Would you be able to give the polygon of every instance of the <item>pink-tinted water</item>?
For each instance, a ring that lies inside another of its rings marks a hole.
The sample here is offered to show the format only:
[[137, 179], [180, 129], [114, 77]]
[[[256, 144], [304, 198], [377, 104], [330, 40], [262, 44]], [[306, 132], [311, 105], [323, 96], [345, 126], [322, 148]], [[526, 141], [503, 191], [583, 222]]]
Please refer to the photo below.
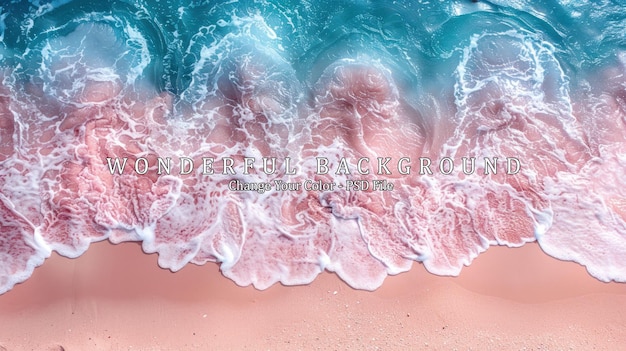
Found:
[[[309, 283], [324, 270], [335, 272], [352, 287], [370, 290], [378, 289], [387, 275], [408, 271], [415, 260], [435, 274], [455, 275], [490, 245], [519, 246], [537, 239], [544, 250], [555, 257], [580, 262], [598, 279], [624, 281], [625, 230], [623, 182], [624, 112], [620, 105], [620, 74], [574, 104], [567, 90], [550, 88], [561, 85], [566, 77], [547, 46], [538, 47], [522, 34], [474, 36], [457, 69], [454, 90], [440, 100], [442, 107], [447, 99], [455, 107], [428, 114], [420, 112], [416, 103], [407, 99], [383, 63], [365, 58], [340, 60], [326, 68], [310, 89], [284, 80], [275, 67], [257, 63], [255, 52], [231, 59], [230, 70], [217, 75], [212, 91], [193, 103], [140, 85], [123, 83], [120, 77], [106, 69], [92, 73], [87, 63], [76, 64], [61, 57], [52, 63], [59, 72], [71, 67], [81, 74], [81, 82], [65, 89], [63, 99], [46, 95], [47, 83], [11, 82], [12, 72], [6, 70], [1, 88], [2, 154], [0, 212], [2, 227], [0, 293], [25, 279], [54, 251], [68, 257], [80, 257], [93, 241], [140, 241], [145, 253], [159, 253], [159, 266], [177, 271], [189, 263], [219, 262], [222, 273], [239, 284], [265, 289], [278, 282], [288, 285]], [[486, 49], [495, 41], [516, 59]], [[464, 167], [470, 158], [476, 162], [474, 170]], [[623, 64], [610, 69], [623, 73]], [[49, 84], [71, 84], [60, 79]], [[265, 166], [276, 161], [272, 171]], [[174, 169], [165, 171], [170, 160]]]

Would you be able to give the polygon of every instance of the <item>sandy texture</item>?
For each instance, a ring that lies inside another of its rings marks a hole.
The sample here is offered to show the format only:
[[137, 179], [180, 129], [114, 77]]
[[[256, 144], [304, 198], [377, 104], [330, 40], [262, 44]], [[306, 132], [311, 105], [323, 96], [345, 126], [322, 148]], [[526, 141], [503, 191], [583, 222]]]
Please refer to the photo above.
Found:
[[626, 344], [626, 284], [606, 284], [592, 279], [578, 264], [558, 261], [543, 254], [535, 243], [520, 249], [492, 248], [480, 257], [457, 278], [433, 276], [416, 264], [410, 273], [388, 278], [383, 287], [375, 292], [355, 291], [331, 274], [323, 274], [312, 285], [292, 287], [275, 286], [265, 291], [239, 287], [221, 276], [216, 265], [189, 266], [177, 273], [159, 269], [154, 255], [142, 254], [137, 244], [110, 245], [106, 242], [93, 245], [85, 255], [75, 260], [54, 256], [36, 271], [32, 278], [0, 297], [0, 350], [207, 350], [211, 349], [266, 350], [389, 350], [412, 349], [456, 350], [618, 350]]

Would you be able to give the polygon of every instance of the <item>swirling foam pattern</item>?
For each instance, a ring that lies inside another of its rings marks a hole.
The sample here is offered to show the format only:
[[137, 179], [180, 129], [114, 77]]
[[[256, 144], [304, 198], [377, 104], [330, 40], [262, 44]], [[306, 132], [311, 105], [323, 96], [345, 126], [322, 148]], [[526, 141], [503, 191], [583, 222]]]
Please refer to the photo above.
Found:
[[[414, 261], [436, 274], [455, 275], [491, 245], [519, 246], [537, 240], [546, 254], [585, 265], [591, 274], [602, 281], [626, 281], [626, 13], [619, 1], [454, 1], [438, 2], [416, 1], [377, 2], [361, 1], [162, 1], [19, 0], [0, 5], [0, 295], [26, 279], [54, 251], [71, 258], [82, 255], [94, 241], [140, 241], [146, 253], [159, 253], [159, 266], [175, 271], [190, 263], [218, 262], [224, 275], [238, 283], [264, 289], [275, 283], [308, 284], [323, 270], [333, 271], [354, 288], [373, 290], [380, 286], [387, 275], [408, 271]], [[170, 158], [174, 169], [158, 171]], [[321, 172], [319, 160], [325, 160], [330, 172]], [[254, 157], [250, 172], [243, 165]]]

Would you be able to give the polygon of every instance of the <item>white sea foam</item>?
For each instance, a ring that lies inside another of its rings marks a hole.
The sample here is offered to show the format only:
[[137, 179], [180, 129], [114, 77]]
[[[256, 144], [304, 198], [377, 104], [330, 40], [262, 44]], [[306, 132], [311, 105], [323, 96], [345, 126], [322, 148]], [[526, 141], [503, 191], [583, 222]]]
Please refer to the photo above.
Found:
[[[624, 140], [612, 134], [623, 130], [623, 110], [605, 93], [581, 103], [592, 107], [593, 120], [586, 120], [572, 101], [569, 80], [555, 55], [556, 48], [540, 35], [526, 30], [497, 30], [471, 34], [449, 74], [457, 79], [452, 90], [424, 91], [424, 101], [408, 100], [388, 58], [361, 51], [331, 63], [310, 81], [299, 76], [285, 52], [281, 32], [259, 14], [244, 16], [232, 14], [198, 30], [184, 50], [199, 55], [189, 70], [189, 86], [177, 96], [154, 92], [154, 88], [139, 82], [153, 60], [147, 39], [139, 28], [111, 17], [77, 24], [71, 33], [52, 35], [30, 50], [39, 50], [38, 79], [23, 83], [7, 71], [0, 87], [1, 121], [11, 133], [1, 134], [0, 171], [1, 225], [11, 240], [1, 246], [0, 294], [26, 278], [53, 250], [72, 258], [81, 255], [91, 242], [108, 239], [113, 242], [141, 241], [144, 252], [159, 254], [159, 266], [176, 271], [190, 263], [218, 262], [224, 275], [238, 283], [264, 289], [276, 283], [308, 284], [323, 270], [333, 271], [354, 288], [372, 290], [380, 286], [387, 275], [405, 272], [417, 261], [435, 274], [456, 275], [490, 245], [519, 246], [536, 239], [548, 254], [586, 265], [590, 273], [600, 279], [624, 281], [626, 246], [626, 206], [623, 192]], [[365, 157], [373, 168], [379, 157], [439, 160], [445, 157], [458, 166], [463, 157], [520, 159], [520, 173], [509, 175], [501, 162], [493, 175], [479, 161], [475, 172], [464, 172], [399, 175], [319, 172], [318, 157], [326, 158], [330, 169], [357, 169], [358, 160]], [[158, 158], [187, 157], [199, 166], [204, 158], [232, 160], [239, 167], [236, 175], [222, 173], [223, 164], [216, 163], [214, 175], [197, 168], [187, 174], [157, 174]], [[241, 172], [246, 158], [276, 157], [279, 172]], [[274, 184], [277, 180], [301, 186], [294, 191], [259, 191], [249, 184]], [[130, 166], [120, 174], [108, 170], [106, 158], [126, 158]], [[138, 158], [150, 165], [144, 175], [132, 170]], [[294, 159], [295, 173], [284, 170], [286, 158]], [[230, 188], [232, 179], [256, 191]], [[449, 109], [428, 105], [434, 101], [449, 101]], [[393, 190], [376, 190], [374, 185], [391, 184]], [[304, 190], [305, 184], [319, 184], [317, 189]], [[454, 10], [470, 14], [469, 7]]]

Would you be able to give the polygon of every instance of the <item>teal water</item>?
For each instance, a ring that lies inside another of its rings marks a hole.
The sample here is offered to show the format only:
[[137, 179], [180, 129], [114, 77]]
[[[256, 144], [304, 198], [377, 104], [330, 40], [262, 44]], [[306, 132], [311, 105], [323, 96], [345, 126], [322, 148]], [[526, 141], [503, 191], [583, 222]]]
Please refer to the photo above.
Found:
[[394, 73], [405, 85], [419, 86], [420, 82], [436, 80], [449, 75], [458, 62], [460, 53], [473, 34], [500, 33], [510, 30], [537, 34], [555, 47], [555, 56], [570, 76], [577, 77], [611, 63], [626, 44], [624, 36], [626, 16], [623, 10], [624, 3], [619, 1], [589, 2], [548, 1], [537, 4], [528, 2], [416, 1], [375, 2], [369, 1], [229, 1], [225, 2], [125, 1], [98, 2], [86, 1], [15, 1], [2, 6], [4, 58], [4, 65], [35, 64], [29, 56], [19, 59], [29, 50], [35, 51], [47, 38], [66, 34], [82, 23], [97, 21], [114, 27], [123, 38], [125, 26], [133, 27], [146, 42], [151, 58], [146, 73], [156, 87], [178, 94], [188, 89], [193, 77], [193, 68], [199, 60], [203, 47], [213, 46], [242, 34], [257, 45], [268, 45], [296, 70], [299, 80], [313, 79], [320, 74], [319, 70], [337, 59], [365, 54], [384, 61], [395, 68]]

